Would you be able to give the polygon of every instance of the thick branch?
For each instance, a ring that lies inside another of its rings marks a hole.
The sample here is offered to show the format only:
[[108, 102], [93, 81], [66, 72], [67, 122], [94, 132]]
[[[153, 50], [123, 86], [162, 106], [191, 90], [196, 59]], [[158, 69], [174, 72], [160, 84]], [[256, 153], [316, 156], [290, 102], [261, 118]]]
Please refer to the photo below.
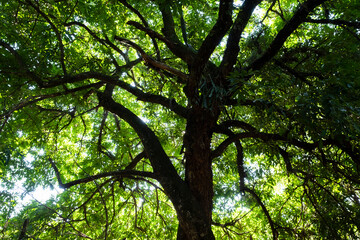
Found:
[[218, 18], [215, 24], [209, 33], [206, 37], [201, 46], [196, 57], [196, 67], [201, 66], [201, 67], [205, 66], [214, 50], [219, 44], [222, 39], [226, 33], [230, 29], [232, 22], [232, 15], [233, 1], [229, 0], [221, 0], [219, 4], [219, 9]]
[[[190, 66], [190, 74], [188, 84], [187, 84], [185, 93], [190, 100], [190, 102], [193, 102], [193, 97], [196, 97], [198, 94], [199, 81], [206, 65], [208, 64], [211, 55], [215, 49], [220, 43], [223, 38], [232, 25], [232, 17], [233, 1], [229, 0], [221, 0], [219, 4], [219, 11], [217, 20], [215, 24], [210, 31], [201, 45], [197, 54], [196, 55], [194, 64]], [[216, 84], [220, 85], [217, 81]], [[215, 73], [213, 71], [212, 75]], [[215, 80], [219, 81], [219, 79]]]
[[144, 145], [147, 155], [152, 163], [155, 173], [164, 173], [165, 169], [168, 171], [173, 171], [174, 177], [178, 176], [168, 157], [164, 151], [158, 139], [151, 129], [148, 128], [148, 127], [141, 119], [128, 109], [122, 105], [116, 102], [109, 96], [103, 93], [98, 92], [98, 97], [100, 105], [104, 107], [108, 111], [112, 112], [127, 122], [137, 133]]
[[165, 64], [161, 62], [154, 59], [147, 54], [145, 52], [140, 46], [131, 41], [127, 39], [121, 38], [117, 36], [115, 36], [114, 39], [115, 39], [122, 43], [130, 46], [139, 52], [142, 57], [146, 63], [153, 67], [161, 69], [171, 73], [179, 77], [183, 80], [183, 84], [184, 83], [186, 82], [188, 78], [187, 74], [184, 73]]
[[135, 168], [135, 167], [138, 163], [139, 162], [144, 158], [146, 158], [146, 153], [147, 152], [143, 151], [140, 153], [133, 159], [132, 160], [129, 164], [129, 165], [125, 167], [125, 170], [129, 170]]
[[[319, 144], [320, 143], [311, 143], [303, 142], [296, 140], [292, 139], [288, 139], [284, 136], [278, 135], [279, 134], [274, 134], [258, 132], [252, 131], [254, 132], [248, 132], [238, 133], [233, 135], [229, 137], [220, 144], [216, 149], [212, 151], [212, 153], [211, 157], [214, 158], [219, 157], [225, 150], [229, 145], [237, 141], [237, 140], [244, 139], [248, 138], [259, 139], [265, 142], [274, 141], [282, 141], [298, 147], [303, 149], [307, 151], [311, 151], [315, 149]], [[324, 145], [329, 144], [328, 142], [324, 142]]]
[[21, 231], [18, 239], [20, 240], [24, 240], [27, 239], [26, 233], [28, 225], [29, 225], [29, 218], [26, 218], [23, 223], [22, 229]]
[[288, 173], [292, 173], [294, 172], [290, 159], [289, 153], [280, 147], [278, 147], [278, 149], [280, 154], [283, 158], [285, 163], [286, 169]]
[[158, 1], [159, 7], [160, 10], [162, 14], [162, 18], [164, 26], [162, 30], [163, 33], [167, 40], [163, 42], [167, 45], [168, 48], [178, 57], [179, 57], [187, 63], [192, 64], [195, 58], [195, 54], [193, 50], [189, 47], [181, 43], [175, 31], [175, 26], [173, 17], [170, 6], [170, 1]]
[[135, 96], [140, 100], [145, 102], [156, 103], [161, 105], [171, 110], [175, 113], [182, 117], [186, 118], [187, 114], [187, 109], [176, 102], [175, 99], [171, 99], [158, 95], [146, 93], [135, 87], [134, 87], [127, 83], [122, 81], [117, 77], [104, 74], [96, 72], [86, 72], [75, 75], [64, 77], [60, 79], [49, 82], [44, 85], [48, 88], [58, 86], [67, 83], [73, 83], [83, 81], [87, 79], [97, 79], [103, 82], [112, 84], [118, 86], [123, 89], [127, 91]]
[[223, 59], [220, 66], [220, 70], [222, 73], [223, 77], [227, 77], [229, 73], [232, 69], [236, 62], [237, 56], [240, 50], [239, 46], [239, 42], [242, 34], [251, 16], [253, 11], [257, 5], [262, 1], [260, 0], [246, 0], [241, 7], [238, 14], [234, 24], [231, 29], [227, 42], [226, 49], [224, 53]]
[[276, 55], [283, 45], [289, 36], [299, 27], [301, 23], [305, 22], [307, 17], [310, 12], [318, 6], [327, 0], [308, 0], [302, 4], [298, 9], [293, 16], [281, 30], [280, 30], [275, 38], [263, 55], [252, 63], [250, 65], [247, 69], [259, 70]]
[[241, 141], [236, 141], [235, 144], [237, 151], [237, 162], [236, 160], [238, 172], [240, 180], [240, 192], [242, 192], [243, 193], [245, 189], [245, 174], [244, 161], [244, 157], [243, 148], [240, 142]]

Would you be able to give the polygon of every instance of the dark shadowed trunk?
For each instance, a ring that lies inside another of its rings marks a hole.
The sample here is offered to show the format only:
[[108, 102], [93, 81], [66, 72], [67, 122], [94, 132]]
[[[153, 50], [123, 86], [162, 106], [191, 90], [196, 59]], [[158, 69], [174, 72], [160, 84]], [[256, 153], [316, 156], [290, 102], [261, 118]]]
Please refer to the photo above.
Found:
[[[192, 193], [198, 201], [205, 215], [205, 222], [211, 229], [212, 215], [212, 209], [213, 205], [212, 201], [213, 195], [213, 178], [211, 166], [211, 151], [210, 147], [212, 134], [211, 130], [216, 123], [218, 115], [216, 112], [197, 106], [191, 109], [187, 120], [186, 131], [184, 138], [185, 154], [185, 180], [189, 187]], [[182, 231], [181, 226], [179, 226], [178, 239], [191, 239], [186, 236], [186, 232]]]

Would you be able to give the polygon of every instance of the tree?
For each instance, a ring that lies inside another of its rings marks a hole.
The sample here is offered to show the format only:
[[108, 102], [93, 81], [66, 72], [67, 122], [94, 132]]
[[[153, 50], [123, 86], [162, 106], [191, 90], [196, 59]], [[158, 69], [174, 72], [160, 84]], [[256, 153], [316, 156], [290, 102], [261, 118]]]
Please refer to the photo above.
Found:
[[[1, 18], [0, 32], [1, 170], [2, 189], [1, 198], [6, 204], [1, 207], [2, 235], [3, 239], [156, 239], [313, 239], [355, 239], [360, 237], [360, 143], [360, 47], [360, 3], [354, 0], [342, 1], [311, 0], [173, 1], [100, 0], [96, 1], [17, 0], [0, 2]], [[31, 192], [38, 186], [51, 187], [57, 184], [66, 190], [45, 203], [34, 201], [20, 211], [15, 208], [17, 199], [11, 190], [17, 181], [22, 181], [27, 192]]]

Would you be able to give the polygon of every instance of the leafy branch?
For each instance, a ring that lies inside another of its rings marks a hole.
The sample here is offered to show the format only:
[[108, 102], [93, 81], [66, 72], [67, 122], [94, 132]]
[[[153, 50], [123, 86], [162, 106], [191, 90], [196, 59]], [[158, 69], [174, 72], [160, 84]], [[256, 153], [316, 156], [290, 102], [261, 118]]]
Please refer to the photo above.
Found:
[[64, 75], [67, 75], [67, 69], [66, 71], [65, 61], [64, 46], [63, 44], [61, 35], [58, 29], [55, 25], [45, 13], [35, 4], [30, 0], [24, 0], [32, 7], [48, 22], [55, 33], [59, 44], [60, 52], [60, 62]]

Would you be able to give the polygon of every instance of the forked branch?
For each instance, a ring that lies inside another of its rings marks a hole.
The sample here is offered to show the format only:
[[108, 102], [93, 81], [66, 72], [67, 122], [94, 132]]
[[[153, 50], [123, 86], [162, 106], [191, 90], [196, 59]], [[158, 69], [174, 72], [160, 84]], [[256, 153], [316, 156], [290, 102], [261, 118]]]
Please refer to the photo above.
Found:
[[187, 74], [184, 73], [179, 70], [173, 68], [161, 62], [154, 59], [147, 54], [145, 52], [140, 46], [133, 42], [127, 39], [116, 36], [115, 35], [114, 39], [117, 40], [123, 44], [128, 45], [135, 49], [135, 50], [139, 52], [139, 53], [147, 64], [150, 66], [161, 69], [165, 71], [169, 72], [177, 76], [181, 79], [182, 79], [182, 83], [186, 83], [186, 82], [188, 78]]

